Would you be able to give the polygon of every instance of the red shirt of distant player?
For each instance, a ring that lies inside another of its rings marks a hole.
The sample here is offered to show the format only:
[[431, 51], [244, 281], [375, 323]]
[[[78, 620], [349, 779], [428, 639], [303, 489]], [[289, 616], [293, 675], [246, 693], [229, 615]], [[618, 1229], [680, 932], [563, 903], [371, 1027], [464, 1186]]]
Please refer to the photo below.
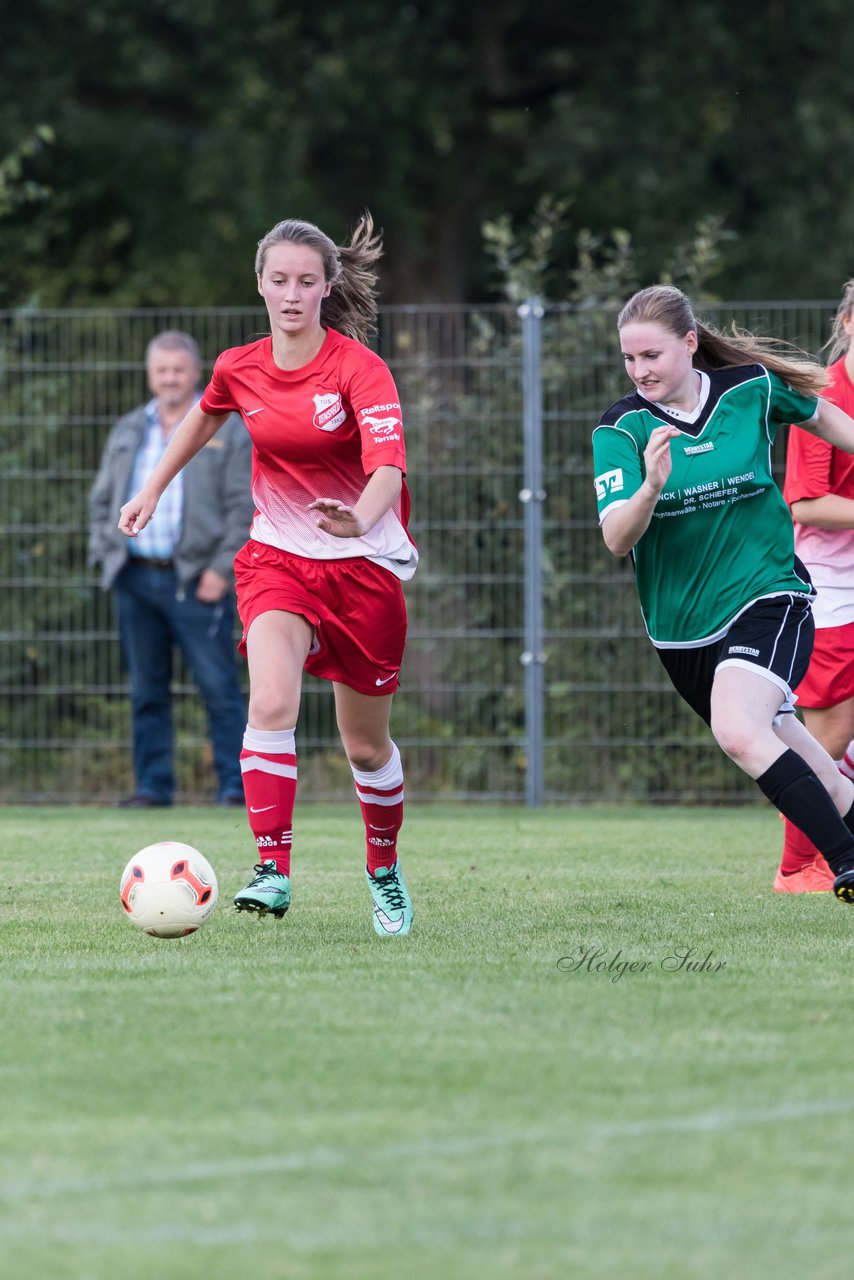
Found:
[[282, 370], [274, 363], [271, 337], [220, 354], [201, 400], [202, 411], [215, 416], [237, 411], [242, 416], [254, 444], [252, 491], [256, 509], [250, 536], [255, 540], [310, 559], [328, 560], [366, 556], [404, 580], [413, 577], [419, 555], [407, 531], [410, 498], [405, 484], [393, 507], [363, 537], [342, 539], [316, 528], [316, 513], [307, 508], [317, 498], [333, 498], [351, 507], [358, 500], [369, 476], [381, 466], [393, 465], [405, 473], [406, 462], [399, 396], [387, 365], [364, 345], [327, 328], [322, 348], [312, 362], [296, 370]]
[[[817, 591], [813, 612], [817, 628], [846, 626], [854, 621], [854, 530], [820, 528], [795, 522], [795, 550], [808, 569]], [[831, 494], [854, 500], [854, 457], [816, 437], [800, 427], [792, 426], [789, 436], [784, 491], [785, 500], [790, 505], [799, 500], [817, 498]], [[829, 383], [822, 395], [854, 417], [854, 387], [847, 373], [844, 357], [827, 368]]]

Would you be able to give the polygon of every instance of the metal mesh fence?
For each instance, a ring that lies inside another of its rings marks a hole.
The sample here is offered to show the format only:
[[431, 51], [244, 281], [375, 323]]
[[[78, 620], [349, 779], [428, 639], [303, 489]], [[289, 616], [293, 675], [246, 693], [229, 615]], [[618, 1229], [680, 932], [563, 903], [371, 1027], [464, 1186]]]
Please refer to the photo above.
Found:
[[[109, 595], [102, 594], [86, 564], [87, 497], [108, 431], [116, 419], [146, 398], [143, 357], [148, 339], [166, 327], [193, 332], [206, 359], [265, 332], [266, 316], [261, 309], [79, 310], [0, 312], [0, 444], [0, 801], [107, 802], [132, 789], [128, 690]], [[401, 691], [395, 700], [393, 732], [405, 755], [409, 795], [518, 801], [524, 797], [527, 755], [523, 669], [525, 530], [519, 495], [523, 482], [521, 319], [511, 307], [384, 308], [376, 347], [394, 372], [404, 406], [413, 508], [412, 532], [423, 555], [419, 572], [407, 589], [410, 635]], [[544, 798], [553, 801], [644, 798], [707, 801], [753, 798], [754, 790], [713, 744], [706, 729], [675, 697], [644, 634], [629, 568], [606, 554], [599, 534], [592, 492], [591, 430], [603, 408], [625, 390], [612, 312], [551, 306], [542, 317], [540, 332], [544, 483], [542, 555], [545, 638], [543, 754]], [[301, 794], [318, 799], [352, 795], [349, 771], [337, 741], [330, 690], [307, 676], [298, 734]], [[174, 689], [179, 799], [204, 799], [214, 790], [202, 708], [190, 678], [178, 658]], [[722, 305], [709, 319], [778, 334], [817, 354], [827, 334], [834, 303]]]

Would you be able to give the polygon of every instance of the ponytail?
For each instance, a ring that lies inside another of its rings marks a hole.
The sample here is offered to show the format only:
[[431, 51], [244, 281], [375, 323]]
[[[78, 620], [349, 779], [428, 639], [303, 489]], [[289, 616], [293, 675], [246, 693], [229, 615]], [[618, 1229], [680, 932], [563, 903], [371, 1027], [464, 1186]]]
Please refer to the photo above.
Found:
[[294, 243], [313, 248], [322, 259], [325, 280], [332, 286], [328, 297], [323, 300], [320, 314], [321, 322], [346, 336], [366, 344], [371, 334], [376, 332], [378, 275], [375, 266], [383, 251], [381, 233], [374, 233], [374, 222], [367, 209], [361, 216], [352, 234], [348, 245], [338, 246], [314, 224], [294, 219], [281, 221], [259, 241], [255, 262], [256, 275], [262, 274], [268, 249], [276, 243]]
[[375, 234], [373, 220], [369, 212], [364, 211], [351, 235], [349, 245], [338, 247], [340, 271], [330, 293], [321, 306], [321, 319], [335, 329], [363, 343], [367, 343], [369, 336], [377, 330], [377, 285], [378, 275], [375, 266], [383, 252], [381, 233]]
[[828, 363], [832, 364], [847, 354], [851, 347], [852, 336], [847, 333], [844, 326], [844, 321], [851, 318], [854, 310], [854, 278], [846, 282], [843, 291], [843, 296], [835, 317], [830, 338], [823, 349], [828, 351]]
[[759, 363], [804, 395], [818, 395], [827, 384], [827, 377], [823, 367], [794, 345], [774, 338], [760, 336], [741, 330], [733, 323], [729, 332], [722, 332], [709, 324], [695, 319], [689, 300], [680, 290], [672, 286], [657, 285], [638, 291], [623, 307], [618, 318], [618, 329], [630, 323], [657, 323], [680, 338], [692, 330], [697, 334], [698, 348], [693, 360], [695, 368], [711, 371]]

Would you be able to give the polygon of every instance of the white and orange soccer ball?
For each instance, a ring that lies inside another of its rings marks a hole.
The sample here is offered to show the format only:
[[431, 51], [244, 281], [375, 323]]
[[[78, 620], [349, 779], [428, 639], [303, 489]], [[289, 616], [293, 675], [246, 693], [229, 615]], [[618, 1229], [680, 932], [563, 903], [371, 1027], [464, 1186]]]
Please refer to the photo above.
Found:
[[216, 905], [218, 894], [217, 878], [209, 862], [197, 849], [179, 842], [167, 841], [147, 846], [132, 857], [125, 868], [120, 881], [120, 898], [129, 920], [147, 934], [161, 938], [179, 938], [195, 932], [209, 919]]

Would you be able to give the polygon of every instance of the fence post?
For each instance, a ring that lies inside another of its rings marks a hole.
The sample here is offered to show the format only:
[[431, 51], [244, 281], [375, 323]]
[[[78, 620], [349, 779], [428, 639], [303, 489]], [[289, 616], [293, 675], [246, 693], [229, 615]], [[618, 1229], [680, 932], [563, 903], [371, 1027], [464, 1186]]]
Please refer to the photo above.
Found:
[[543, 417], [541, 357], [541, 323], [545, 311], [539, 297], [531, 297], [518, 307], [518, 313], [522, 321], [522, 351], [524, 468], [523, 487], [519, 495], [524, 511], [524, 649], [520, 657], [524, 670], [526, 776], [525, 795], [527, 806], [537, 806], [542, 803], [544, 790], [543, 748], [544, 730], [544, 653], [542, 575], [543, 541], [543, 458], [542, 439]]

